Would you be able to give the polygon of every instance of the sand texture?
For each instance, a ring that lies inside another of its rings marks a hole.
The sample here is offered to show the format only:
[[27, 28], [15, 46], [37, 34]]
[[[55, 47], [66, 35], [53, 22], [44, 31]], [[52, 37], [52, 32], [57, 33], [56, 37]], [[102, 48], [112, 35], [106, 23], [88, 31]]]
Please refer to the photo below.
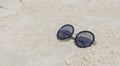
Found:
[[[0, 66], [120, 66], [120, 0], [0, 0]], [[90, 47], [84, 49], [76, 47], [73, 40], [62, 42], [56, 39], [56, 34], [59, 28], [65, 24], [71, 24], [74, 26], [76, 35], [79, 31], [88, 30], [94, 33], [96, 38], [96, 44], [95, 44]]]

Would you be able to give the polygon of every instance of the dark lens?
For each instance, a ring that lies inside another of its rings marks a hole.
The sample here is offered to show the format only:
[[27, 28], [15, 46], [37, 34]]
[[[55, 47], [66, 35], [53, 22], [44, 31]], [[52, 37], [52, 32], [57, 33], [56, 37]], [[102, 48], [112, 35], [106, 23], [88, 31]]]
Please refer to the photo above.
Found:
[[91, 46], [91, 43], [92, 45], [95, 39], [94, 34], [92, 32], [88, 31], [83, 31], [79, 33], [78, 33], [75, 39], [75, 42], [77, 46], [81, 48], [85, 48]]
[[58, 29], [57, 38], [61, 40], [67, 39], [72, 37], [74, 30], [73, 26], [69, 24], [62, 26], [59, 30]]

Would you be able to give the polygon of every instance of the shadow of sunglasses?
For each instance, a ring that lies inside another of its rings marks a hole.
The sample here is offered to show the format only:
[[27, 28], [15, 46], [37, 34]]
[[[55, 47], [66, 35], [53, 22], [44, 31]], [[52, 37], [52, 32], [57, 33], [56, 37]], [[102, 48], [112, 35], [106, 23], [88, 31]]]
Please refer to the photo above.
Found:
[[58, 30], [57, 35], [58, 40], [63, 40], [61, 41], [69, 39], [74, 39], [76, 46], [82, 48], [90, 47], [94, 42], [95, 41], [95, 37], [93, 33], [89, 31], [82, 31], [77, 34], [75, 38], [73, 36], [74, 31], [74, 27], [72, 25], [68, 24], [67, 24], [63, 26]]

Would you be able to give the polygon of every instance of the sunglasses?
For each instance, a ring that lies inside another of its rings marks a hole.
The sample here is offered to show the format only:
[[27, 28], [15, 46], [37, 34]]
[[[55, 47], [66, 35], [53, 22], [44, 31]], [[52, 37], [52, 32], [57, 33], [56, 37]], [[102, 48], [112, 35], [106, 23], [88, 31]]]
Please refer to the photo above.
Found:
[[63, 25], [58, 31], [57, 33], [57, 37], [60, 41], [61, 40], [74, 39], [74, 41], [77, 47], [84, 48], [89, 47], [94, 43], [95, 39], [95, 37], [93, 33], [89, 31], [82, 31], [77, 34], [76, 37], [73, 37], [74, 31], [74, 27], [72, 25], [68, 24], [65, 24], [67, 25]]

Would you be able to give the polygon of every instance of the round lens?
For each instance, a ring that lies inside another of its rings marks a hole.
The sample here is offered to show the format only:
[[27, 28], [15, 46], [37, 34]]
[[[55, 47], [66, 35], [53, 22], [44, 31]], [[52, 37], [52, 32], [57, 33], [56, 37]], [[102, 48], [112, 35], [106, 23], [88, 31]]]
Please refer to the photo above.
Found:
[[91, 46], [93, 43], [95, 39], [95, 37], [93, 33], [89, 31], [83, 31], [79, 33], [78, 33], [75, 39], [75, 42], [77, 46], [81, 48], [85, 48]]
[[74, 30], [73, 26], [69, 24], [67, 24], [63, 26], [58, 30], [57, 34], [57, 38], [61, 40], [67, 39], [72, 37]]

